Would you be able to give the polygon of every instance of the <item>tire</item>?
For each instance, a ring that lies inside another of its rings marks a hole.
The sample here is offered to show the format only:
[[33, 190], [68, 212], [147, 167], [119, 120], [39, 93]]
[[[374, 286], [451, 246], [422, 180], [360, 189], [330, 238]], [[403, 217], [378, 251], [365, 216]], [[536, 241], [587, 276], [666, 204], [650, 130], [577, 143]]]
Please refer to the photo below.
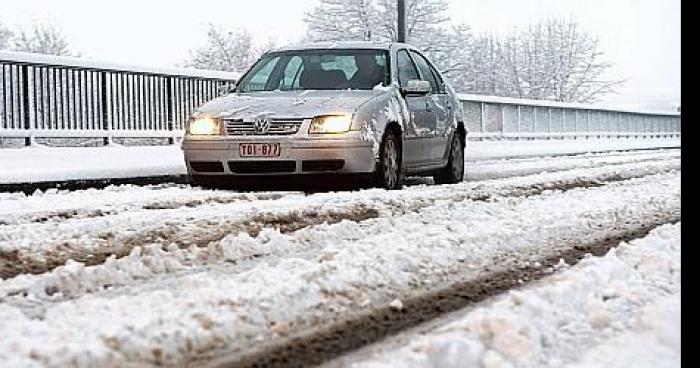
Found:
[[380, 158], [375, 171], [375, 181], [378, 186], [390, 190], [400, 189], [402, 185], [401, 151], [400, 149], [399, 140], [396, 134], [392, 132], [387, 132], [383, 139], [380, 147], [379, 158]]
[[436, 184], [454, 184], [463, 181], [464, 171], [464, 144], [462, 136], [457, 133], [455, 133], [451, 142], [447, 165], [433, 176]]

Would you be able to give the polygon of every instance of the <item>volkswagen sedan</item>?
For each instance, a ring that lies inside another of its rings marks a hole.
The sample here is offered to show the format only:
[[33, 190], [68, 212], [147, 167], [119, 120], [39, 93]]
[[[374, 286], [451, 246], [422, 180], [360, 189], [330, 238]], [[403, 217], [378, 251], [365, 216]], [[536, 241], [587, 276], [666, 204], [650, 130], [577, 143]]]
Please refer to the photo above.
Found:
[[313, 44], [286, 47], [267, 52], [240, 78], [231, 93], [211, 101], [198, 108], [187, 125], [182, 147], [189, 175], [194, 185], [216, 182], [235, 183], [238, 177], [252, 176], [307, 175], [318, 174], [364, 174], [377, 185], [389, 189], [399, 189], [406, 175], [433, 176], [436, 183], [456, 183], [463, 179], [466, 132], [461, 105], [454, 91], [434, 65], [417, 48], [401, 43], [381, 44], [362, 42], [356, 43]]

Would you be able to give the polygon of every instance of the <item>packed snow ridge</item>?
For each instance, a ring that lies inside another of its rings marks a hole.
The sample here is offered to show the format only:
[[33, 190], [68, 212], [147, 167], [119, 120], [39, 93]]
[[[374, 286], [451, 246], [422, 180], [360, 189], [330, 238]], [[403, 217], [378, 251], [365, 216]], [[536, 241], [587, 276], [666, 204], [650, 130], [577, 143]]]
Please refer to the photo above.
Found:
[[343, 363], [354, 368], [483, 367], [487, 368], [504, 367], [624, 367], [651, 368], [680, 366], [680, 301], [681, 285], [680, 240], [681, 222], [657, 228], [644, 238], [621, 244], [603, 257], [589, 257], [572, 267], [521, 290], [515, 290], [475, 308], [457, 313], [441, 324], [426, 332], [401, 336], [374, 348], [375, 352], [356, 361]]

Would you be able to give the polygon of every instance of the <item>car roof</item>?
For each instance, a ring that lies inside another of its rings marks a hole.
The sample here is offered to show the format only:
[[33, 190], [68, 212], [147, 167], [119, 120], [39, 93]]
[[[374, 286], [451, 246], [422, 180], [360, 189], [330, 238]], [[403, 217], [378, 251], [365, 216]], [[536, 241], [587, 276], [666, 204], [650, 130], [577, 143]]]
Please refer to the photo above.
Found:
[[[288, 45], [272, 49], [267, 52], [293, 51], [298, 50], [323, 49], [372, 49], [389, 50], [393, 44], [397, 44], [398, 43], [384, 42], [362, 41], [340, 41], [336, 42], [323, 42], [301, 43]], [[406, 47], [413, 48], [412, 46], [406, 44]]]

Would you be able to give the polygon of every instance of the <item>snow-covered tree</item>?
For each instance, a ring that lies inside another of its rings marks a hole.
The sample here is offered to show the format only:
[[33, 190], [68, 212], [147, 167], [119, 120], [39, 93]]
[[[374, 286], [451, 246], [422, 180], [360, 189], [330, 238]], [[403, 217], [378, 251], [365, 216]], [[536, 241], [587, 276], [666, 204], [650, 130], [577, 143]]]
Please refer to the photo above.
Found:
[[5, 50], [10, 48], [11, 46], [11, 41], [14, 35], [12, 31], [1, 23], [0, 24], [0, 50]]
[[72, 55], [68, 47], [68, 41], [59, 28], [51, 24], [42, 24], [36, 23], [28, 30], [21, 27], [13, 39], [14, 46], [14, 50], [19, 51], [63, 56]]
[[[577, 22], [571, 19], [546, 19], [522, 29], [517, 29], [503, 36], [483, 35], [476, 37], [470, 53], [473, 75], [467, 78], [473, 81], [464, 86], [467, 92], [492, 94], [532, 99], [545, 99], [568, 102], [595, 102], [600, 96], [614, 92], [623, 81], [619, 80], [606, 79], [605, 74], [613, 66], [603, 58], [598, 39], [581, 28]], [[487, 80], [477, 82], [472, 79], [483, 77]], [[489, 55], [485, 60], [482, 56], [485, 52]], [[486, 82], [487, 88], [480, 82]]]
[[381, 21], [372, 0], [321, 0], [319, 5], [315, 7], [312, 11], [306, 13], [304, 20], [308, 27], [307, 40], [314, 41], [368, 40], [376, 39], [378, 35], [377, 32], [377, 26]]
[[[306, 39], [312, 41], [370, 40], [387, 41], [395, 41], [397, 37], [397, 0], [320, 0], [319, 4], [312, 10], [306, 13], [304, 20], [308, 28]], [[409, 42], [416, 44], [425, 42], [436, 30], [446, 30], [449, 19], [447, 15], [448, 5], [446, 0], [407, 0], [406, 5], [406, 37]]]
[[[190, 60], [186, 62], [186, 66], [202, 69], [243, 72], [253, 63], [264, 50], [255, 47], [250, 33], [244, 29], [239, 29], [235, 31], [227, 30], [209, 23], [207, 34], [207, 43], [203, 46], [190, 51]], [[268, 41], [267, 47], [273, 45], [272, 41]]]
[[471, 35], [469, 42], [464, 45], [464, 60], [463, 65], [459, 70], [449, 75], [456, 89], [462, 92], [501, 96], [507, 96], [511, 95], [505, 85], [506, 78], [504, 77], [502, 58], [497, 38], [494, 35], [482, 34], [480, 35]]

